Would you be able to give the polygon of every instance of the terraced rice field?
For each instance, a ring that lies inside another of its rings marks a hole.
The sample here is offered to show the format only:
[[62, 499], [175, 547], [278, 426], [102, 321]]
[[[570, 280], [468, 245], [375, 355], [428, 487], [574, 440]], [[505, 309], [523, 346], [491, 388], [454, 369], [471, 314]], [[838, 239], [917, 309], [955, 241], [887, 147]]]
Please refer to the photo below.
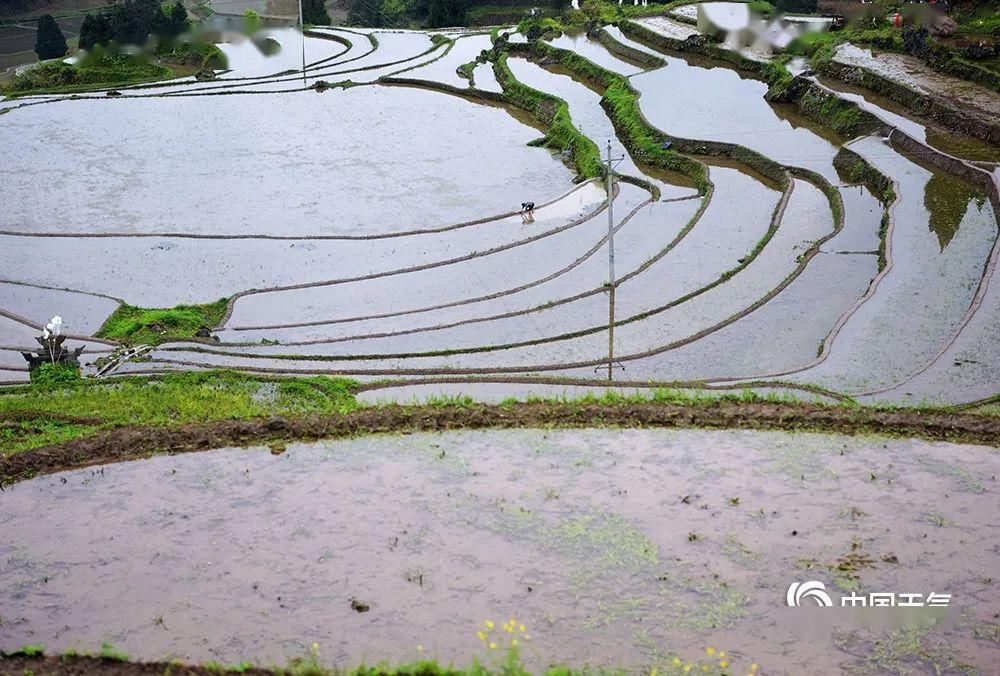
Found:
[[[265, 35], [283, 48], [265, 58], [250, 41], [223, 45], [233, 67], [212, 81], [181, 80], [71, 96], [32, 96], [0, 102], [0, 144], [9, 149], [0, 181], [0, 382], [22, 382], [28, 375], [19, 354], [48, 317], [58, 312], [92, 361], [115, 350], [114, 342], [93, 337], [120, 303], [155, 308], [229, 300], [211, 339], [163, 342], [143, 361], [122, 364], [119, 374], [225, 366], [254, 372], [343, 374], [365, 380], [400, 378], [503, 379], [516, 392], [541, 375], [581, 383], [608, 376], [626, 383], [768, 388], [829, 398], [964, 404], [994, 394], [1000, 356], [995, 317], [1000, 286], [992, 282], [997, 252], [995, 147], [944, 133], [866, 91], [820, 77], [813, 86], [874, 116], [882, 127], [870, 135], [846, 136], [792, 105], [766, 102], [767, 84], [713, 60], [659, 49], [611, 26], [602, 40], [567, 34], [548, 43], [629, 82], [649, 125], [682, 144], [707, 178], [700, 187], [687, 175], [655, 166], [614, 129], [603, 87], [579, 71], [514, 50], [504, 66], [475, 60], [493, 45], [489, 34], [316, 28], [303, 37], [288, 29]], [[528, 144], [546, 131], [546, 121], [516, 105], [512, 82], [562, 98], [575, 128], [618, 161], [610, 209], [606, 181], [576, 174], [569, 153]], [[892, 187], [890, 200], [846, 170], [844, 158], [877, 169]], [[683, 40], [694, 28], [660, 16], [639, 23], [655, 33]], [[532, 220], [516, 213], [525, 200], [537, 203]], [[615, 278], [608, 267], [609, 231], [613, 231]]]
[[[892, 79], [902, 67], [847, 44], [836, 54], [845, 77], [802, 75], [794, 102], [776, 103], [759, 56], [701, 50], [689, 8], [542, 42], [453, 28], [441, 33], [346, 28], [276, 29], [221, 46], [231, 65], [211, 80], [184, 79], [71, 95], [35, 95], [0, 101], [0, 333], [0, 385], [29, 380], [23, 355], [52, 315], [63, 316], [71, 347], [84, 346], [85, 372], [109, 383], [11, 389], [0, 433], [24, 445], [0, 450], [0, 546], [0, 673], [33, 657], [2, 652], [42, 642], [49, 651], [90, 650], [107, 643], [141, 660], [279, 664], [307, 655], [337, 669], [427, 659], [503, 670], [504, 655], [535, 672], [551, 665], [641, 673], [991, 674], [999, 662], [996, 598], [996, 418], [937, 411], [692, 398], [658, 389], [652, 399], [376, 407], [440, 394], [492, 401], [520, 398], [673, 388], [789, 395], [814, 402], [969, 404], [988, 414], [1000, 382], [999, 149], [983, 133], [962, 134], [858, 83], [858, 73]], [[138, 327], [152, 344], [138, 359], [106, 334], [109, 318], [179, 305], [212, 307], [210, 338], [188, 326], [174, 338], [159, 319]], [[821, 580], [836, 601], [856, 593], [952, 594], [950, 607], [786, 608], [789, 583]], [[1000, 96], [967, 87], [961, 105], [987, 120]], [[115, 377], [221, 368], [268, 375], [200, 374], [116, 382]], [[913, 69], [906, 81], [931, 97], [949, 81]], [[340, 374], [363, 382], [272, 378], [268, 374]], [[103, 660], [103, 668], [136, 674], [147, 666]], [[78, 663], [65, 657], [40, 663], [72, 674]], [[772, 431], [652, 428], [770, 426]], [[401, 434], [342, 438], [372, 430]]]

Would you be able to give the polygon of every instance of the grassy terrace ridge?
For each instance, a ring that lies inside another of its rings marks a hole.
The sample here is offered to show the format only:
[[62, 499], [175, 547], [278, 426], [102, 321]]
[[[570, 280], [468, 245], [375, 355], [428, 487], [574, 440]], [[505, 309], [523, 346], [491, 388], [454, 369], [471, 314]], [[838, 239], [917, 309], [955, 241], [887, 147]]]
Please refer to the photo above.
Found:
[[[547, 5], [515, 4], [478, 5], [468, 7], [466, 17], [470, 26], [502, 26], [527, 21], [554, 19], [561, 25], [574, 28], [582, 28], [598, 20], [606, 24], [625, 18], [660, 15], [680, 5], [689, 4], [694, 0], [677, 0], [667, 3], [649, 3], [648, 6], [634, 5], [630, 2], [619, 5], [615, 2], [602, 2], [590, 7], [584, 7], [582, 2], [580, 10], [574, 10], [568, 6], [558, 9]], [[531, 16], [533, 10], [536, 14]]]
[[96, 50], [77, 65], [71, 65], [59, 60], [50, 61], [25, 70], [8, 82], [0, 84], [0, 95], [11, 99], [33, 95], [82, 93], [112, 87], [164, 81], [191, 75], [208, 68], [224, 68], [225, 56], [216, 45], [184, 45], [161, 51], [149, 58], [145, 58]]
[[104, 323], [94, 336], [132, 345], [141, 344], [156, 345], [165, 341], [194, 338], [197, 331], [203, 327], [210, 329], [215, 327], [222, 321], [228, 306], [229, 298], [223, 298], [213, 303], [198, 305], [179, 305], [173, 308], [143, 308], [122, 303]]
[[0, 388], [0, 485], [41, 474], [98, 463], [240, 445], [270, 444], [282, 447], [288, 441], [351, 437], [363, 434], [497, 428], [664, 427], [742, 428], [906, 436], [1000, 446], [1000, 416], [987, 406], [988, 415], [960, 413], [945, 407], [903, 408], [861, 405], [849, 400], [836, 404], [809, 403], [787, 396], [762, 396], [748, 389], [733, 394], [707, 390], [680, 390], [650, 386], [648, 393], [625, 395], [612, 391], [602, 396], [550, 399], [506, 400], [498, 404], [478, 403], [467, 397], [436, 398], [421, 404], [361, 406], [354, 394], [372, 386], [332, 377], [256, 377], [229, 371], [207, 371], [146, 377], [138, 376]]
[[[805, 34], [790, 45], [788, 53], [808, 57], [810, 63], [817, 71], [824, 72], [824, 66], [832, 60], [836, 47], [847, 42], [886, 51], [905, 53], [902, 30], [888, 25], [868, 28], [855, 26], [838, 31]], [[963, 57], [957, 50], [938, 43], [933, 37], [928, 37], [926, 46], [918, 58], [932, 68], [944, 74], [976, 83], [1000, 92], [1000, 74]], [[966, 32], [960, 27], [959, 32]]]
[[494, 73], [506, 97], [514, 104], [530, 113], [548, 128], [546, 136], [530, 144], [561, 150], [568, 150], [579, 179], [584, 180], [604, 176], [604, 169], [600, 159], [600, 152], [596, 144], [577, 129], [573, 124], [567, 103], [559, 97], [531, 88], [516, 79], [506, 63], [507, 54], [499, 54], [494, 63]]
[[[130, 660], [129, 656], [106, 643], [99, 654], [87, 655], [70, 652], [60, 655], [46, 655], [42, 645], [26, 646], [15, 652], [0, 653], [0, 674], [11, 674], [39, 676], [76, 676], [80, 674], [195, 676], [230, 674], [246, 674], [250, 676], [488, 676], [495, 673], [510, 676], [528, 676], [535, 673], [551, 676], [571, 676], [575, 674], [627, 674], [636, 672], [623, 669], [596, 669], [588, 667], [551, 666], [539, 671], [530, 671], [522, 662], [518, 648], [498, 649], [464, 667], [445, 665], [430, 659], [399, 665], [383, 664], [350, 668], [328, 668], [321, 665], [317, 643], [311, 646], [309, 656], [292, 660], [287, 666], [262, 667], [250, 662], [228, 666], [213, 662], [198, 665], [186, 664], [180, 661], [144, 663]], [[691, 673], [725, 676], [736, 673], [725, 654], [708, 647], [702, 659], [691, 661], [674, 660], [661, 666], [648, 668], [649, 675], [678, 676]], [[756, 664], [738, 665], [752, 676], [759, 672]]]
[[358, 407], [353, 395], [356, 385], [353, 381], [324, 377], [286, 379], [248, 376], [229, 371], [207, 371], [163, 375], [157, 378], [129, 377], [102, 380], [50, 381], [38, 378], [33, 385], [0, 388], [0, 457], [21, 451], [94, 434], [117, 427], [132, 425], [175, 425], [224, 419], [249, 419], [277, 415], [297, 415], [346, 412]]
[[[557, 48], [540, 41], [533, 41], [528, 43], [510, 43], [506, 47], [511, 53], [539, 60], [553, 60], [604, 91], [601, 101], [620, 139], [637, 162], [681, 173], [689, 177], [702, 195], [709, 189], [709, 182], [704, 165], [673, 150], [663, 148], [663, 142], [670, 137], [651, 126], [642, 115], [639, 106], [637, 93], [626, 78], [601, 67], [573, 52]], [[506, 53], [499, 58], [505, 61]]]

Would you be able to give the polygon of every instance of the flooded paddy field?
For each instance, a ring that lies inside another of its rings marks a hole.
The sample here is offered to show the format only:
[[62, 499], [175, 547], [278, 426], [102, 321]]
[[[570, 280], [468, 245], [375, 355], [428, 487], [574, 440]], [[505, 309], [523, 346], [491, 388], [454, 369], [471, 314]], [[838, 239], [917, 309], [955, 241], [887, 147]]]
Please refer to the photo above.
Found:
[[[318, 26], [304, 36], [284, 28], [222, 43], [231, 67], [212, 81], [185, 79], [70, 96], [40, 95], [1, 102], [0, 141], [13, 150], [0, 180], [0, 308], [5, 370], [19, 368], [17, 348], [32, 346], [37, 327], [58, 312], [79, 340], [95, 334], [121, 303], [156, 309], [229, 300], [212, 339], [168, 341], [120, 373], [228, 367], [253, 371], [383, 377], [547, 374], [577, 377], [607, 366], [611, 323], [613, 359], [622, 378], [644, 382], [769, 380], [874, 401], [965, 403], [992, 395], [1000, 357], [995, 335], [997, 230], [995, 146], [947, 131], [875, 93], [822, 76], [809, 83], [887, 125], [877, 135], [846, 138], [828, 121], [788, 103], [768, 103], [766, 82], [706, 57], [663, 51], [614, 26], [602, 37], [659, 57], [666, 65], [654, 68], [624, 60], [595, 38], [568, 32], [550, 42], [628, 81], [637, 94], [636, 108], [653, 131], [692, 141], [700, 179], [658, 166], [625, 135], [597, 81], [552, 60], [511, 54], [505, 65], [517, 83], [560, 99], [575, 130], [618, 161], [612, 208], [603, 176], [578, 174], [571, 148], [544, 147], [555, 102], [527, 106], [489, 60], [490, 34], [453, 29], [439, 33]], [[697, 33], [693, 25], [653, 16], [640, 24], [680, 40]], [[894, 76], [856, 47], [839, 50], [841, 63]], [[907, 69], [898, 79], [914, 86], [924, 73]], [[975, 103], [986, 115], [1000, 109], [989, 97]], [[526, 200], [537, 204], [531, 218], [517, 213]], [[91, 362], [114, 346], [95, 342]], [[608, 265], [612, 235], [616, 267]]]
[[[1000, 656], [990, 632], [995, 631], [994, 574], [1000, 563], [996, 549], [996, 450], [980, 447], [867, 437], [741, 432], [610, 430], [548, 431], [524, 430], [380, 437], [293, 445], [276, 457], [265, 448], [229, 449], [84, 469], [26, 481], [4, 492], [0, 520], [8, 536], [0, 547], [0, 649], [41, 642], [51, 649], [92, 649], [107, 641], [136, 658], [279, 662], [305, 653], [314, 641], [325, 664], [343, 666], [378, 660], [401, 661], [429, 655], [446, 662], [490, 661], [516, 638], [526, 662], [536, 668], [552, 662], [636, 670], [723, 659], [742, 671], [757, 663], [762, 673], [805, 673], [820, 663], [829, 671], [873, 674], [904, 667], [918, 673], [988, 673]], [[789, 583], [820, 580], [833, 599], [876, 592], [951, 594], [951, 606], [906, 608], [786, 607]]]
[[[415, 89], [358, 87], [324, 96], [232, 96], [142, 99], [107, 102], [72, 101], [39, 106], [5, 116], [0, 131], [3, 145], [21, 150], [9, 156], [0, 188], [9, 199], [0, 215], [0, 230], [22, 233], [258, 235], [294, 236], [364, 234], [446, 225], [516, 209], [528, 184], [542, 202], [570, 188], [569, 174], [548, 153], [525, 145], [539, 134], [498, 109]], [[46, 192], [33, 189], [41, 179], [62, 197], [52, 205]], [[491, 170], [483, 171], [476, 158], [502, 157]], [[103, 157], [100, 168], [78, 158]], [[368, 124], [377, 124], [379, 133], [367, 133]], [[415, 125], [425, 132], [419, 135], [407, 134]]]

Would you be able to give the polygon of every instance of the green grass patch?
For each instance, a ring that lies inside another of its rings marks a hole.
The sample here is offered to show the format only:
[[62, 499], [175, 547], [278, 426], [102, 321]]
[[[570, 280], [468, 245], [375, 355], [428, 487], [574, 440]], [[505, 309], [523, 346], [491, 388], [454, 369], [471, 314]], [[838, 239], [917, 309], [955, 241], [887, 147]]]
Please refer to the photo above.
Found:
[[88, 435], [98, 430], [98, 426], [66, 422], [57, 419], [38, 417], [0, 423], [0, 448], [7, 452], [16, 452], [20, 450], [61, 443], [76, 438]]
[[110, 380], [81, 380], [72, 385], [56, 389], [34, 385], [0, 389], [0, 421], [9, 418], [0, 428], [0, 456], [71, 439], [120, 425], [169, 425], [225, 419], [243, 419], [283, 415], [348, 412], [358, 406], [354, 396], [356, 383], [350, 380], [320, 376], [300, 378], [257, 377], [230, 371], [207, 371], [178, 374], [167, 374], [155, 379], [132, 377]]
[[[276, 676], [489, 676], [500, 674], [507, 676], [566, 676], [594, 674], [627, 674], [623, 669], [597, 669], [554, 665], [541, 669], [530, 669], [523, 663], [521, 650], [531, 646], [514, 624], [510, 635], [504, 632], [505, 623], [491, 624], [488, 640], [495, 641], [490, 648], [486, 648], [466, 666], [445, 665], [430, 659], [394, 665], [384, 661], [368, 666], [330, 668], [322, 664], [319, 644], [312, 644], [307, 655], [293, 659], [285, 666], [262, 666], [249, 662], [228, 666], [214, 661], [190, 666], [178, 661], [136, 664], [133, 669], [123, 668], [123, 673], [188, 673], [237, 674], [251, 671]], [[49, 668], [57, 663], [59, 673], [87, 673], [94, 671], [105, 672], [98, 662], [116, 661], [127, 662], [127, 658], [109, 645], [104, 645], [111, 656], [106, 656], [104, 652], [94, 655], [69, 650], [61, 655], [51, 653], [46, 660], [43, 646], [28, 646], [16, 651], [0, 653], [0, 667], [4, 658], [30, 660], [25, 664], [34, 665], [36, 660], [39, 673], [55, 673]], [[676, 660], [673, 653], [662, 653], [657, 655], [663, 662], [642, 671], [667, 676], [685, 676], [696, 673], [712, 676], [728, 676], [735, 672], [725, 657], [725, 653], [706, 647], [702, 658], [691, 661]], [[743, 659], [740, 666], [749, 669], [749, 659]], [[34, 669], [26, 668], [24, 674], [35, 673]], [[479, 632], [485, 634], [485, 622]]]
[[129, 656], [125, 653], [115, 648], [112, 644], [106, 642], [102, 644], [102, 648], [100, 654], [100, 658], [105, 661], [122, 662], [129, 662]]
[[142, 308], [126, 304], [121, 305], [105, 322], [95, 335], [98, 337], [116, 340], [126, 344], [144, 344], [155, 345], [166, 341], [193, 338], [201, 327], [211, 328], [220, 323], [226, 312], [228, 298], [223, 298], [215, 302], [202, 305], [180, 305], [173, 308]]
[[45, 363], [32, 370], [30, 374], [30, 379], [33, 384], [40, 387], [53, 388], [77, 385], [82, 379], [78, 365], [62, 363]]

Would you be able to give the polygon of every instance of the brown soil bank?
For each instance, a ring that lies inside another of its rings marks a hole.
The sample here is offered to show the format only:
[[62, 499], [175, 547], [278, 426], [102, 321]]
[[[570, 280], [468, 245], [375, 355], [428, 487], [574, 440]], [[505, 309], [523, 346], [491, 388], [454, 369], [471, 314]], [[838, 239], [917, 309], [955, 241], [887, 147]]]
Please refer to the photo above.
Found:
[[[0, 676], [32, 674], [36, 676], [82, 676], [97, 674], [110, 676], [147, 674], [161, 676], [168, 674], [174, 676], [199, 676], [205, 674], [218, 674], [223, 672], [199, 666], [192, 666], [169, 663], [144, 663], [126, 662], [90, 657], [0, 657]], [[248, 669], [239, 673], [254, 676], [272, 675], [280, 672], [261, 669]]]
[[267, 444], [279, 449], [284, 441], [345, 437], [374, 433], [401, 433], [466, 429], [534, 427], [689, 427], [761, 429], [799, 431], [824, 431], [848, 434], [873, 433], [1000, 446], [1000, 417], [913, 410], [885, 410], [856, 407], [762, 402], [721, 401], [696, 404], [535, 402], [506, 405], [482, 404], [435, 406], [391, 406], [367, 408], [341, 415], [320, 415], [298, 418], [277, 417], [251, 420], [227, 420], [171, 426], [123, 426], [95, 435], [20, 453], [0, 459], [0, 483], [10, 483], [43, 473], [164, 454], [191, 452], [222, 447]]
[[398, 669], [384, 669], [379, 667], [363, 668], [355, 671], [337, 672], [308, 667], [286, 669], [278, 668], [241, 668], [231, 671], [209, 666], [189, 665], [173, 662], [144, 663], [85, 656], [29, 656], [21, 655], [5, 656], [0, 653], [0, 676], [22, 676], [29, 674], [36, 676], [88, 676], [95, 673], [104, 676], [130, 676], [145, 675], [168, 676], [216, 676], [227, 673], [236, 673], [248, 676], [295, 676], [343, 673], [370, 676], [405, 674], [409, 676], [446, 676], [462, 674], [462, 671], [429, 663], [412, 665]]

